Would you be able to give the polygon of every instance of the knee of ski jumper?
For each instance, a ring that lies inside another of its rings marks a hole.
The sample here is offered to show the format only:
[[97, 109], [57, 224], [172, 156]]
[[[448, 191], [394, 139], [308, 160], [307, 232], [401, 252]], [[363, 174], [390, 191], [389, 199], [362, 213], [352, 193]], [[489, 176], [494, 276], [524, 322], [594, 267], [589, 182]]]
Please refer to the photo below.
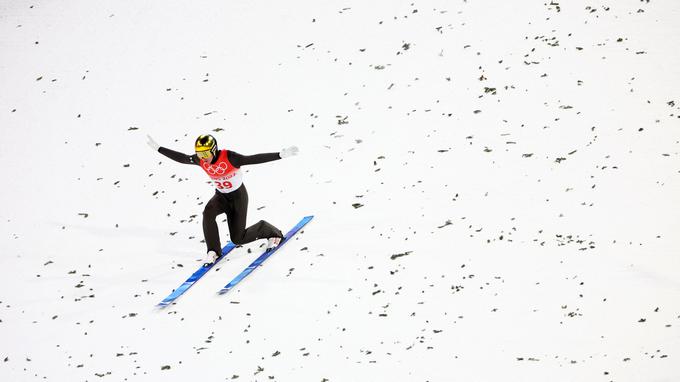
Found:
[[219, 213], [219, 212], [215, 207], [210, 205], [211, 204], [207, 204], [204, 209], [202, 213], [204, 219], [215, 219]]

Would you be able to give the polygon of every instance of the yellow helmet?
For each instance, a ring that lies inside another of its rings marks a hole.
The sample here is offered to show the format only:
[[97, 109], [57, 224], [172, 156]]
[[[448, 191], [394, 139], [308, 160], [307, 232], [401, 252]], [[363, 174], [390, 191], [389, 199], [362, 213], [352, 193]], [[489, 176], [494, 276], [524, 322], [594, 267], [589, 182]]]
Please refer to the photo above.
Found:
[[200, 135], [195, 142], [195, 149], [196, 153], [200, 156], [207, 156], [208, 150], [213, 156], [217, 156], [217, 149], [218, 151], [216, 139], [211, 135]]

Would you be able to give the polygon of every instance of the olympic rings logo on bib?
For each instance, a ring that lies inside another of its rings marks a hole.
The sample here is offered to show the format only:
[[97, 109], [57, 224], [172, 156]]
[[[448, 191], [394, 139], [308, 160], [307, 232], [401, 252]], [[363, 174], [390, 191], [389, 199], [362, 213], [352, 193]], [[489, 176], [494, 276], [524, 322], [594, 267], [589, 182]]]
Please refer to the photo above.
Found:
[[203, 166], [206, 171], [209, 175], [224, 175], [228, 167], [226, 163], [222, 162], [217, 165], [205, 165]]
[[217, 161], [212, 164], [203, 160], [200, 161], [200, 166], [212, 180], [217, 190], [221, 193], [229, 193], [239, 189], [243, 182], [242, 178], [242, 174], [239, 168], [234, 167], [228, 160], [228, 154], [227, 150], [221, 150], [217, 157]]

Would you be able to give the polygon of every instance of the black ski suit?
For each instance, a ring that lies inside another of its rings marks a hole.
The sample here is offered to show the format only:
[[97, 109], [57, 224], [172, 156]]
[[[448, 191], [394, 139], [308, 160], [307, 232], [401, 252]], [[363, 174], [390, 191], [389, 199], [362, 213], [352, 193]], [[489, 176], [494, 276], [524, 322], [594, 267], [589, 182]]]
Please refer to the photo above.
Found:
[[[221, 255], [221, 246], [216, 218], [219, 214], [226, 213], [231, 241], [239, 246], [256, 240], [276, 237], [283, 238], [282, 232], [270, 223], [262, 220], [246, 229], [246, 224], [248, 201], [248, 195], [245, 185], [241, 184], [237, 189], [228, 193], [221, 193], [216, 189], [215, 194], [206, 205], [203, 212], [203, 229], [208, 252], [212, 250]], [[281, 159], [279, 153], [266, 153], [247, 156], [231, 151], [227, 151], [227, 158], [234, 167], [239, 168], [244, 165], [258, 164]], [[188, 155], [161, 147], [157, 151], [173, 160], [185, 164], [192, 164], [200, 166], [200, 161], [196, 154]], [[214, 155], [212, 163], [216, 162], [221, 151], [218, 151], [218, 155]]]

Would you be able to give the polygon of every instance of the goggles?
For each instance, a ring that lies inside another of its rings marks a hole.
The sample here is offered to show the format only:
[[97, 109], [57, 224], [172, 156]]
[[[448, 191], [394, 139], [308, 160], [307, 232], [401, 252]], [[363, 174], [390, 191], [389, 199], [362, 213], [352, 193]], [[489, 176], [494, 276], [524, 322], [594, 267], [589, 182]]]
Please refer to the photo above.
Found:
[[200, 159], [206, 159], [212, 156], [212, 152], [209, 150], [205, 150], [207, 151], [197, 151], [196, 154]]

